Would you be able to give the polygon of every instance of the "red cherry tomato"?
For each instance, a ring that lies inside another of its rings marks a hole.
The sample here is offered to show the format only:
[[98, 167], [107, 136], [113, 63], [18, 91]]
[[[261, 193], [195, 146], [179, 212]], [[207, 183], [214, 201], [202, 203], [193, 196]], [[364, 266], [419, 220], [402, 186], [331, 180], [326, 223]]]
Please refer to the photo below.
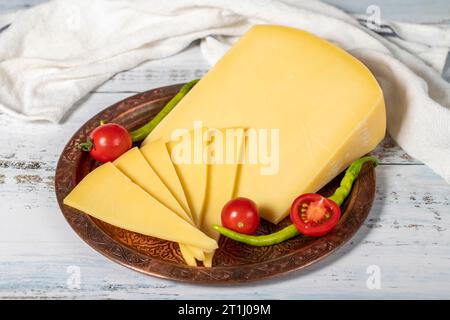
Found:
[[341, 213], [340, 207], [334, 202], [318, 194], [311, 193], [309, 194], [304, 194], [295, 199], [290, 210], [290, 218], [300, 233], [309, 236], [317, 237], [325, 235], [335, 227], [339, 221]]
[[101, 125], [92, 131], [87, 142], [80, 145], [84, 151], [89, 151], [91, 156], [96, 160], [100, 162], [106, 162], [113, 161], [132, 147], [132, 141], [129, 132], [122, 125], [111, 123]]
[[254, 234], [259, 226], [260, 220], [257, 207], [255, 203], [251, 200], [246, 198], [241, 197], [233, 199], [226, 203], [222, 210], [221, 217], [222, 225], [227, 228], [243, 234]]

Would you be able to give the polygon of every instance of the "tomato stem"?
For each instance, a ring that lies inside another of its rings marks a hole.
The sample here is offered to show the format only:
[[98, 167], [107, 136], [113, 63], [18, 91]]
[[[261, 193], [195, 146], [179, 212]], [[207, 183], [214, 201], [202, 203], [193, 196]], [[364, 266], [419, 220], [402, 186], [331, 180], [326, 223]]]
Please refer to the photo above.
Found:
[[88, 152], [92, 149], [94, 145], [92, 140], [89, 136], [86, 141], [87, 142], [82, 143], [79, 143], [78, 146], [80, 149], [86, 152]]

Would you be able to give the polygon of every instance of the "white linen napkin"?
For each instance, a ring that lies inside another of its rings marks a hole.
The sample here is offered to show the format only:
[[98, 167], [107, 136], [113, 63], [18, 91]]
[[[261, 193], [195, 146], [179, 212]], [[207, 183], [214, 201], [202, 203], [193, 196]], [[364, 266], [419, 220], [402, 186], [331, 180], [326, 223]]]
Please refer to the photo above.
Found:
[[54, 0], [23, 11], [0, 16], [0, 90], [0, 110], [28, 120], [44, 120], [58, 122], [75, 102], [118, 72], [132, 68], [147, 60], [163, 58], [178, 53], [195, 40], [202, 39], [201, 45], [204, 56], [213, 64], [226, 50], [235, 39], [255, 24], [282, 24], [306, 30], [337, 44], [365, 63], [372, 71], [383, 88], [387, 106], [387, 127], [390, 134], [401, 147], [413, 157], [422, 161], [450, 183], [450, 84], [440, 77], [450, 45], [450, 29], [448, 25], [434, 26], [383, 22], [375, 32], [365, 26], [364, 17], [353, 17], [338, 9], [318, 1], [308, 0], [285, 1], [265, 0], [167, 0]]

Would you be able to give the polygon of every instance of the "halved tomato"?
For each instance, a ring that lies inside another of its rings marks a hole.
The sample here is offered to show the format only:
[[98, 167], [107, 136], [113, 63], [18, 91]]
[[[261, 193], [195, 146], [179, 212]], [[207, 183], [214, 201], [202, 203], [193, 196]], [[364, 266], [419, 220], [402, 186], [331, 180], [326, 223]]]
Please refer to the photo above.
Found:
[[325, 235], [335, 227], [339, 221], [341, 213], [340, 207], [333, 201], [315, 193], [310, 193], [308, 194], [304, 194], [295, 199], [290, 210], [290, 218], [300, 233], [309, 236], [317, 237]]

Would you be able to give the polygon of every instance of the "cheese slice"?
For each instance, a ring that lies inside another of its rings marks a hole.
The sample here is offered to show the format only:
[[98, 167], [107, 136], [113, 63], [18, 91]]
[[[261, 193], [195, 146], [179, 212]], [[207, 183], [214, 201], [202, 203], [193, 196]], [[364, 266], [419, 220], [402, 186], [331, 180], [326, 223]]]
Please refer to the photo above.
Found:
[[[230, 129], [214, 130], [210, 130], [207, 149], [208, 164], [207, 181], [207, 189], [203, 213], [202, 214], [202, 231], [212, 238], [218, 240], [221, 235], [211, 227], [214, 225], [221, 225], [221, 214], [223, 206], [232, 199], [235, 186], [239, 163], [241, 159], [241, 152], [244, 146], [245, 133], [243, 129], [231, 128]], [[214, 252], [207, 252], [203, 261], [205, 267], [212, 267]]]
[[177, 200], [185, 212], [192, 218], [189, 207], [188, 202], [184, 193], [183, 188], [173, 165], [165, 143], [163, 140], [158, 140], [148, 143], [142, 146], [140, 150], [147, 161], [155, 172]]
[[197, 263], [195, 258], [193, 254], [189, 249], [189, 247], [185, 245], [180, 243], [179, 245], [180, 251], [187, 265], [195, 267], [197, 266]]
[[[183, 210], [189, 214], [190, 220], [194, 224], [190, 211], [189, 206], [180, 181], [178, 177], [168, 151], [165, 143], [161, 140], [159, 140], [149, 143], [141, 147], [140, 151], [149, 164], [160, 179], [176, 199], [178, 203], [182, 206]], [[182, 255], [192, 254], [195, 259], [202, 261], [205, 259], [204, 253], [202, 249], [190, 246], [189, 248], [184, 247], [180, 244]], [[185, 261], [192, 261], [191, 257], [186, 257]]]
[[[172, 194], [149, 165], [137, 147], [135, 147], [126, 152], [113, 162], [113, 164], [135, 183], [146, 191], [157, 200], [186, 221], [192, 224], [191, 217], [184, 210]], [[192, 261], [195, 261], [195, 257], [192, 252], [202, 251], [194, 247], [192, 251], [185, 244], [179, 244], [183, 256], [185, 260], [190, 266]], [[202, 255], [197, 255], [198, 257], [202, 257]]]
[[137, 147], [135, 147], [126, 152], [112, 163], [129, 178], [141, 187], [157, 200], [174, 212], [186, 221], [191, 222], [191, 218], [184, 210], [172, 194], [149, 165]]
[[212, 252], [212, 250], [203, 250], [202, 248], [190, 246], [184, 245], [185, 246], [186, 246], [190, 254], [196, 259], [200, 261], [203, 261], [205, 258], [205, 254], [208, 252]]
[[182, 219], [169, 209], [163, 205], [128, 178], [111, 163], [105, 163], [87, 175], [70, 193], [64, 200], [64, 204], [84, 212], [96, 218], [118, 227], [142, 234], [159, 238], [170, 241], [179, 242], [209, 250], [216, 249], [217, 245], [216, 241], [210, 238], [187, 222]]
[[[245, 131], [242, 129], [231, 128], [214, 131], [209, 131], [211, 138], [208, 145], [208, 158], [207, 189], [204, 209], [202, 216], [202, 231], [212, 238], [219, 239], [220, 234], [211, 227], [215, 224], [221, 225], [221, 212], [223, 207], [228, 201], [232, 199], [235, 185], [238, 166], [241, 158], [241, 151], [244, 145]], [[227, 144], [230, 146], [228, 149]]]
[[[343, 50], [328, 42], [307, 32], [288, 27], [263, 25], [251, 28], [196, 85], [162, 121], [146, 139], [146, 143], [159, 139], [169, 140], [172, 132], [180, 128], [190, 128], [194, 121], [203, 121], [204, 126], [210, 128], [242, 127], [256, 133], [262, 140], [257, 143], [257, 147], [246, 149], [246, 160], [258, 150], [257, 162], [247, 161], [240, 167], [240, 176], [235, 195], [249, 197], [258, 204], [262, 217], [276, 224], [288, 215], [291, 203], [299, 194], [317, 191], [357, 158], [372, 150], [384, 138], [386, 123], [384, 101], [382, 92], [376, 80], [365, 65]], [[267, 134], [264, 146], [264, 129]]]
[[197, 226], [201, 226], [201, 216], [203, 209], [206, 191], [207, 175], [207, 165], [204, 157], [204, 153], [206, 140], [204, 136], [205, 128], [197, 128], [182, 135], [176, 140], [167, 142], [167, 147], [177, 174], [182, 186], [189, 205], [190, 211], [194, 221]]
[[205, 259], [203, 261], [203, 265], [208, 268], [212, 267], [213, 262], [214, 252], [210, 252], [212, 253], [205, 253]]

